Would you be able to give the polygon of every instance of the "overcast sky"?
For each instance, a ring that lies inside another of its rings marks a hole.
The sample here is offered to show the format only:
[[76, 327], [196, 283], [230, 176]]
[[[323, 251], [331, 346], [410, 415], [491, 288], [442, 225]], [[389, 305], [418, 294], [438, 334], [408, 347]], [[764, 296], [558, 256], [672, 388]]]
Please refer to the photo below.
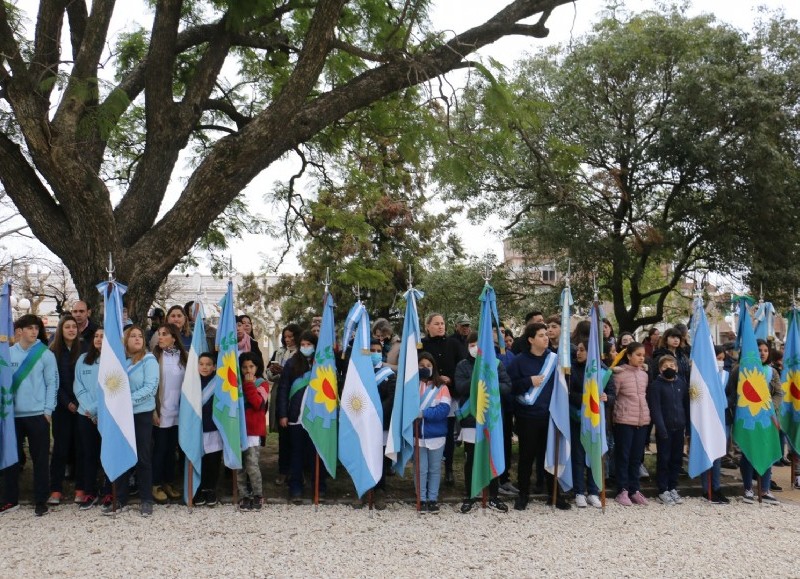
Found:
[[[568, 43], [571, 38], [580, 36], [589, 31], [609, 2], [605, 0], [581, 0], [556, 9], [547, 22], [551, 34], [545, 39], [518, 37], [506, 38], [481, 51], [481, 56], [490, 56], [510, 66], [527, 52], [534, 52], [541, 47], [556, 43]], [[800, 0], [783, 1], [773, 0], [695, 0], [689, 14], [712, 13], [719, 19], [746, 31], [751, 30], [753, 21], [757, 18], [757, 8], [762, 5], [769, 9], [783, 9], [789, 17], [800, 19]], [[458, 33], [485, 21], [508, 2], [497, 0], [437, 0], [431, 16], [436, 28]], [[249, 236], [234, 246], [234, 265], [238, 271], [258, 271], [264, 263], [263, 255], [272, 256], [269, 239]], [[487, 235], [485, 229], [464, 223], [458, 227], [466, 249], [477, 255], [483, 254], [487, 249], [502, 257], [501, 235]], [[140, 3], [134, 0], [117, 3], [111, 28], [112, 32], [126, 29], [137, 23], [148, 27], [150, 21]], [[261, 207], [264, 193], [276, 179], [284, 176], [289, 168], [284, 164], [282, 168], [273, 167], [257, 178], [246, 191], [251, 207]], [[32, 27], [38, 3], [33, 0], [21, 0], [16, 4], [28, 13]], [[627, 4], [637, 10], [653, 8], [656, 2], [644, 0], [638, 2], [631, 1]], [[166, 212], [168, 204], [173, 204], [181, 188], [175, 184], [160, 213]], [[297, 267], [296, 260], [289, 259], [281, 272], [295, 271]]]

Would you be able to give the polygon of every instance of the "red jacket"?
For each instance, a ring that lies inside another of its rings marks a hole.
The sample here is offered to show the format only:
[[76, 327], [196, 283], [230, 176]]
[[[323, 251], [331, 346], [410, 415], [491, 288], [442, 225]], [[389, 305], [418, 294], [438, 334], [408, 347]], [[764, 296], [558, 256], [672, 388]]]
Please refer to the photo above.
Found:
[[244, 382], [243, 385], [246, 428], [248, 436], [255, 436], [266, 437], [266, 417], [264, 405], [264, 399], [258, 391], [255, 382]]

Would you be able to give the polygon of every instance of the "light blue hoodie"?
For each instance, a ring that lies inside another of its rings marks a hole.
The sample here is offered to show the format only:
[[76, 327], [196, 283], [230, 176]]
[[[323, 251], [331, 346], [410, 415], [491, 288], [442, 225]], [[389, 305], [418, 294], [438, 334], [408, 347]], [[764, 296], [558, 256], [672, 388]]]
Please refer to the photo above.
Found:
[[[59, 382], [56, 358], [50, 350], [46, 350], [27, 377], [20, 385], [16, 393], [14, 409], [15, 416], [20, 418], [44, 415], [51, 416], [56, 404], [56, 398]], [[26, 358], [30, 349], [23, 349], [21, 343], [16, 343], [10, 350], [10, 366], [14, 374]]]
[[99, 356], [94, 364], [86, 364], [85, 359], [87, 354], [83, 353], [79, 358], [76, 364], [74, 387], [74, 392], [79, 404], [77, 413], [85, 417], [87, 411], [93, 419], [97, 417], [97, 393], [99, 386], [98, 378], [99, 370]]
[[128, 359], [128, 371], [130, 388], [134, 414], [155, 410], [155, 398], [159, 382], [159, 364], [155, 357], [148, 352], [141, 361], [132, 365], [130, 359]]

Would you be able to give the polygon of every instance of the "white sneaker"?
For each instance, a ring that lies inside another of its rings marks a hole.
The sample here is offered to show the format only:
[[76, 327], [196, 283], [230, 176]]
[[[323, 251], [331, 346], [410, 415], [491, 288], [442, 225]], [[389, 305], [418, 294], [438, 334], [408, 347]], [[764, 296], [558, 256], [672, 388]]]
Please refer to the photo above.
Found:
[[672, 489], [668, 492], [671, 494], [674, 504], [683, 504], [684, 502], [683, 498], [678, 493], [677, 489]]
[[644, 465], [645, 464], [640, 464], [639, 474], [639, 478], [649, 478], [650, 476], [648, 471]]
[[658, 498], [663, 505], [672, 506], [676, 503], [675, 502], [670, 491], [664, 491], [658, 495]]
[[589, 505], [596, 508], [602, 508], [602, 503], [599, 496], [591, 494], [587, 496], [587, 501], [588, 505]]
[[774, 505], [779, 505], [780, 503], [771, 493], [767, 492], [761, 496], [761, 501], [763, 504]]
[[746, 490], [745, 489], [744, 494], [742, 499], [744, 503], [749, 504], [753, 504], [755, 499], [755, 497], [754, 493], [751, 488], [750, 490]]
[[577, 494], [575, 497], [575, 503], [578, 508], [585, 508], [589, 505], [587, 505], [587, 501], [585, 495], [581, 494]]

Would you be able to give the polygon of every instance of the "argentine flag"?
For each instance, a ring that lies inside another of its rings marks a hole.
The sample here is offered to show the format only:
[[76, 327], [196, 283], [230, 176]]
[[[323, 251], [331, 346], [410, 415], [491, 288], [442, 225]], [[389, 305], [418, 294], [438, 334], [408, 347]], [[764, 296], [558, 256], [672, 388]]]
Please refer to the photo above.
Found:
[[127, 287], [112, 281], [99, 283], [97, 288], [104, 297], [104, 334], [98, 373], [98, 429], [102, 437], [101, 452], [101, 463], [106, 474], [110, 480], [114, 481], [137, 463], [137, 454], [133, 415], [133, 407], [127, 371], [127, 362], [122, 337], [122, 297]]
[[689, 388], [691, 433], [688, 468], [689, 476], [694, 478], [711, 468], [713, 461], [725, 455], [727, 445], [724, 418], [724, 411], [726, 403], [724, 386], [720, 383], [713, 343], [701, 298], [695, 299], [693, 319], [694, 336], [691, 357], [692, 363]]
[[406, 465], [414, 452], [414, 420], [418, 417], [420, 404], [418, 361], [417, 349], [422, 345], [416, 301], [424, 296], [422, 292], [412, 288], [405, 293], [406, 307], [401, 343], [393, 408], [390, 420], [389, 431], [385, 452], [385, 456], [392, 460], [395, 472], [402, 476]]
[[14, 404], [14, 392], [12, 392], [12, 379], [13, 373], [10, 366], [10, 340], [14, 337], [12, 315], [10, 302], [11, 292], [10, 282], [5, 282], [0, 293], [0, 471], [18, 462], [17, 440], [15, 427]]
[[199, 356], [208, 348], [204, 328], [204, 317], [202, 306], [196, 301], [197, 308], [191, 346], [188, 355], [186, 369], [182, 385], [179, 412], [179, 444], [185, 455], [184, 484], [184, 497], [188, 504], [189, 495], [188, 480], [188, 475], [190, 468], [193, 472], [191, 494], [193, 498], [200, 484], [201, 472], [201, 464], [203, 452], [202, 405], [202, 387], [198, 367]]
[[[362, 303], [358, 302], [350, 311], [345, 327], [355, 329], [351, 355], [341, 396], [339, 435], [339, 459], [350, 475], [354, 482], [358, 496], [361, 497], [376, 485], [382, 476], [383, 456], [383, 432], [381, 407], [374, 370], [369, 351], [370, 341], [370, 323], [368, 315]], [[349, 338], [349, 331], [345, 338]]]

